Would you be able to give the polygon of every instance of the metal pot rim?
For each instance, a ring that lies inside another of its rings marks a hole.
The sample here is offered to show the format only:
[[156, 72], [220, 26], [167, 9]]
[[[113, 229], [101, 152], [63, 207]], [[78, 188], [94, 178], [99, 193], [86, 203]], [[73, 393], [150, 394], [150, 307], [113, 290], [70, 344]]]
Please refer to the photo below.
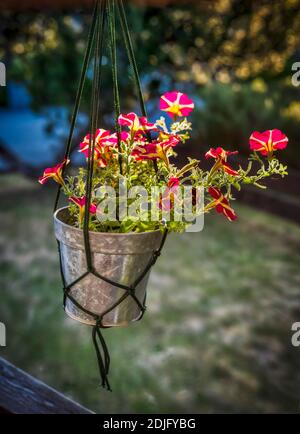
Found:
[[[94, 235], [100, 234], [104, 235], [105, 234], [115, 237], [120, 237], [120, 238], [128, 236], [139, 236], [141, 237], [146, 235], [149, 234], [161, 233], [162, 232], [158, 229], [153, 231], [137, 232], [118, 233], [114, 232], [107, 232], [89, 231], [90, 234], [96, 234]], [[83, 230], [64, 222], [64, 221], [60, 219], [58, 215], [60, 212], [69, 208], [69, 206], [65, 206], [58, 209], [54, 212], [54, 220], [64, 227], [68, 228], [72, 228], [75, 232], [82, 234]]]

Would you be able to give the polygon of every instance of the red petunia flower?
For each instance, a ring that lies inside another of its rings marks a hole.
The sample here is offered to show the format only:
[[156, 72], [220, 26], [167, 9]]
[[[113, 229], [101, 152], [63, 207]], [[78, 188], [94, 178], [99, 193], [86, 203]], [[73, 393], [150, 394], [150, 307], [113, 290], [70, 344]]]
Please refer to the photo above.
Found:
[[[81, 196], [83, 197], [70, 197], [69, 200], [76, 204], [79, 208], [84, 209], [86, 205], [86, 196]], [[97, 205], [93, 203], [91, 203], [90, 206], [90, 213], [92, 214], [96, 214], [97, 209]]]
[[286, 148], [288, 143], [288, 139], [286, 135], [277, 129], [272, 130], [268, 130], [261, 133], [255, 130], [251, 135], [249, 139], [250, 148], [255, 151], [260, 152], [263, 156], [272, 155], [273, 151], [280, 150]]
[[[102, 129], [98, 129], [95, 134], [94, 157], [94, 162], [100, 167], [106, 167], [109, 160], [117, 155], [112, 151], [116, 148], [118, 139], [116, 134], [111, 134], [110, 131]], [[88, 160], [88, 156], [89, 158], [90, 141], [94, 140], [94, 136], [91, 137], [88, 133], [85, 137], [82, 143], [80, 143], [80, 148], [79, 152], [83, 153]]]
[[43, 176], [39, 178], [39, 183], [44, 184], [51, 178], [56, 182], [61, 185], [65, 184], [64, 183], [62, 176], [62, 171], [65, 166], [69, 163], [69, 160], [65, 159], [64, 159], [62, 163], [58, 164], [54, 167], [45, 169]]
[[[115, 146], [117, 142], [117, 137], [116, 133], [111, 134], [111, 132], [107, 130], [102, 129], [98, 129], [96, 130], [95, 139], [95, 147]], [[94, 135], [90, 136], [90, 134], [89, 133], [88, 135], [86, 135], [82, 143], [83, 143], [88, 147], [90, 143], [90, 137], [92, 141], [94, 138]]]
[[176, 193], [180, 184], [180, 182], [179, 178], [175, 177], [170, 177], [167, 183], [167, 187], [163, 193], [161, 198], [159, 202], [159, 208], [165, 211], [169, 211], [173, 208], [175, 199], [176, 197]]
[[140, 145], [136, 146], [132, 151], [131, 155], [137, 160], [153, 160], [159, 158], [158, 154], [157, 145], [153, 143], [149, 143], [151, 144]]
[[118, 121], [119, 125], [129, 127], [130, 131], [134, 133], [141, 133], [157, 129], [153, 123], [148, 122], [147, 118], [145, 117], [138, 117], [135, 113], [131, 112], [126, 115], [122, 114], [119, 116]]
[[[105, 167], [107, 166], [107, 162], [104, 159], [100, 150], [96, 147], [94, 149], [94, 162], [100, 167]], [[83, 153], [88, 160], [89, 156], [89, 144], [86, 144], [85, 142], [81, 142], [83, 143], [80, 143], [80, 147], [79, 152]]]
[[[79, 208], [79, 226], [81, 227], [83, 223], [84, 216], [86, 203], [86, 196], [81, 196], [83, 197], [70, 197], [69, 200], [70, 201], [76, 204]], [[93, 215], [96, 214], [97, 210], [97, 206], [95, 203], [91, 203], [90, 206], [89, 212]]]
[[168, 159], [167, 154], [169, 149], [176, 146], [180, 140], [177, 135], [171, 135], [163, 133], [160, 133], [158, 139], [150, 143], [144, 145], [140, 145], [135, 147], [132, 152], [132, 156], [133, 156], [138, 160], [149, 160], [161, 159], [168, 163]]
[[125, 131], [121, 131], [120, 138], [120, 140], [125, 142], [129, 139], [130, 135], [129, 132]]
[[230, 166], [227, 162], [227, 158], [229, 155], [236, 154], [239, 152], [237, 151], [227, 151], [225, 150], [221, 147], [217, 147], [216, 149], [212, 148], [205, 154], [205, 159], [211, 158], [215, 158], [216, 162], [212, 170], [214, 171], [220, 169], [220, 168], [224, 170], [227, 173], [233, 176], [239, 176], [239, 173], [230, 167]]
[[210, 208], [214, 207], [218, 213], [220, 213], [224, 215], [227, 219], [231, 221], [235, 221], [237, 218], [237, 216], [234, 210], [230, 207], [228, 199], [223, 195], [221, 191], [214, 187], [209, 187], [208, 191], [210, 195], [214, 198], [214, 201], [209, 204], [209, 208]]
[[170, 177], [167, 183], [168, 187], [171, 188], [175, 188], [179, 186], [180, 185], [180, 181], [179, 178], [175, 177]]
[[161, 96], [160, 101], [160, 106], [159, 106], [161, 110], [167, 112], [172, 119], [176, 119], [178, 117], [188, 116], [194, 108], [194, 104], [192, 100], [188, 98], [188, 96], [182, 93], [177, 91], [168, 92]]

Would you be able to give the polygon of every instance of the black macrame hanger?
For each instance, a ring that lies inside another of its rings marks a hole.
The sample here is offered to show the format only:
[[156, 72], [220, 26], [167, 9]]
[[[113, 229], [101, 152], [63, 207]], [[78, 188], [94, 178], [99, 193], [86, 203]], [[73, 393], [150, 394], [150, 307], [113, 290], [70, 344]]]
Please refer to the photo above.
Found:
[[[118, 148], [120, 152], [120, 137], [121, 131], [118, 119], [120, 112], [120, 101], [118, 81], [116, 38], [116, 15], [118, 15], [128, 57], [133, 74], [141, 112], [143, 116], [147, 116], [137, 65], [134, 54], [133, 46], [122, 0], [95, 0], [95, 4], [81, 74], [71, 121], [70, 131], [65, 152], [66, 160], [70, 156], [75, 127], [87, 73], [92, 53], [93, 53], [93, 79], [90, 118], [90, 132], [89, 149], [87, 165], [86, 194], [86, 202], [83, 229], [85, 252], [87, 267], [86, 272], [71, 283], [66, 283], [62, 265], [60, 242], [58, 240], [58, 247], [60, 262], [60, 268], [63, 285], [64, 297], [64, 306], [67, 298], [80, 310], [94, 318], [95, 324], [92, 329], [92, 338], [96, 353], [102, 386], [111, 391], [108, 377], [110, 366], [110, 358], [108, 349], [104, 338], [101, 329], [106, 327], [103, 323], [104, 316], [111, 311], [128, 297], [132, 297], [138, 306], [141, 312], [139, 320], [143, 317], [146, 309], [144, 298], [143, 305], [135, 295], [136, 287], [140, 283], [157, 260], [160, 255], [168, 233], [167, 228], [164, 232], [160, 246], [153, 254], [149, 262], [139, 277], [129, 286], [110, 280], [94, 269], [89, 236], [89, 223], [94, 163], [95, 133], [99, 119], [100, 105], [101, 74], [105, 32], [107, 28], [112, 71], [114, 109], [115, 117], [115, 124], [118, 140]], [[71, 288], [89, 274], [93, 274], [96, 277], [114, 286], [124, 290], [124, 294], [112, 305], [105, 311], [99, 314], [88, 310], [78, 303], [70, 293]], [[58, 208], [61, 190], [59, 186], [55, 200], [54, 211]], [[119, 165], [120, 175], [122, 175], [122, 157], [119, 151]], [[154, 167], [158, 175], [158, 171], [156, 163]], [[147, 137], [151, 140], [151, 134]]]

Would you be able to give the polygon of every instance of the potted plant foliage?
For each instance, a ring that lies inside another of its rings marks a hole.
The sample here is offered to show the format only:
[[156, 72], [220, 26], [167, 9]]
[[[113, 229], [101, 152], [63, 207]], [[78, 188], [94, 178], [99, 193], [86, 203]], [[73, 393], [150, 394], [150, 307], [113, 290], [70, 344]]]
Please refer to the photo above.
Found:
[[[69, 202], [69, 206], [56, 210], [54, 217], [56, 238], [60, 241], [63, 273], [67, 285], [73, 282], [65, 308], [68, 315], [74, 319], [95, 326], [95, 317], [88, 314], [104, 315], [102, 326], [123, 326], [140, 318], [141, 308], [144, 303], [150, 269], [148, 265], [159, 250], [166, 232], [183, 232], [195, 222], [192, 218], [215, 211], [230, 221], [235, 221], [237, 216], [232, 206], [233, 192], [244, 184], [265, 188], [262, 183], [264, 179], [273, 175], [286, 176], [287, 170], [277, 159], [276, 151], [286, 148], [289, 139], [278, 129], [261, 132], [253, 132], [249, 140], [251, 153], [247, 167], [229, 162], [230, 156], [237, 153], [218, 147], [209, 149], [204, 156], [213, 162], [209, 170], [204, 170], [198, 160], [190, 158], [183, 167], [178, 168], [174, 162], [176, 146], [189, 140], [192, 124], [187, 120], [194, 107], [194, 102], [186, 95], [175, 90], [160, 97], [160, 109], [169, 119], [162, 116], [152, 124], [146, 117], [140, 117], [134, 113], [123, 114], [117, 119], [122, 132], [112, 132], [99, 128], [91, 135], [86, 135], [78, 149], [88, 160], [93, 162], [93, 173], [90, 201], [86, 197], [87, 169], [81, 166], [76, 175], [63, 176], [64, 168], [70, 162], [66, 160], [52, 168], [47, 168], [39, 181], [42, 185], [51, 179], [59, 183]], [[94, 274], [87, 272], [83, 226], [87, 212], [90, 245]], [[126, 289], [135, 288], [134, 298], [128, 296]], [[147, 269], [142, 279], [134, 286], [144, 269]], [[188, 211], [188, 219], [183, 210], [184, 206]], [[99, 280], [97, 273], [105, 278]], [[85, 273], [84, 279], [77, 280]], [[118, 282], [119, 286], [115, 286], [112, 282]]]

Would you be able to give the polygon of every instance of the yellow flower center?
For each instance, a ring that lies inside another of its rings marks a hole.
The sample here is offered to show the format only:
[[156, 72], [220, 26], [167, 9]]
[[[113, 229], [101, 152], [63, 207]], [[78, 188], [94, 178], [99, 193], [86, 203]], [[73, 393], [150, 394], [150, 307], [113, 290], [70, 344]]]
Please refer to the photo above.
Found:
[[271, 152], [273, 151], [273, 146], [271, 145], [273, 145], [271, 137], [268, 142], [268, 151]]
[[175, 114], [173, 115], [177, 115], [181, 116], [181, 110], [180, 105], [175, 103], [171, 106], [170, 106], [168, 110], [169, 112]]

